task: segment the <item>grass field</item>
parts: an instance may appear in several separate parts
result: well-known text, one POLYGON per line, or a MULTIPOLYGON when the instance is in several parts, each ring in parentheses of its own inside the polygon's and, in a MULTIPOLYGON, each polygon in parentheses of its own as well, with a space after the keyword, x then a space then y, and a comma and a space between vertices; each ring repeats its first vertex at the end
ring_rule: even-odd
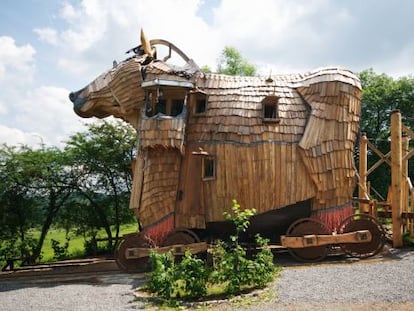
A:
MULTIPOLYGON (((66 239, 66 233, 64 229, 50 229, 46 238, 42 250, 42 255, 41 262, 54 261, 54 252, 52 246, 52 239, 59 241, 61 246, 65 245, 66 239)), ((85 240, 82 235, 77 235, 73 232, 70 232, 69 235, 70 240, 68 250, 69 258, 78 258, 84 256, 84 246, 85 240)), ((137 223, 121 225, 120 230, 120 236, 128 233, 137 232, 137 223)), ((98 231, 97 238, 107 238, 105 231, 103 230, 98 231)), ((34 238, 38 239, 40 232, 36 231, 31 233, 34 238)), ((98 246, 104 246, 106 242, 100 242, 98 246)), ((112 229, 113 236, 115 236, 115 226, 112 229)), ((90 237, 86 238, 90 240, 90 237)))

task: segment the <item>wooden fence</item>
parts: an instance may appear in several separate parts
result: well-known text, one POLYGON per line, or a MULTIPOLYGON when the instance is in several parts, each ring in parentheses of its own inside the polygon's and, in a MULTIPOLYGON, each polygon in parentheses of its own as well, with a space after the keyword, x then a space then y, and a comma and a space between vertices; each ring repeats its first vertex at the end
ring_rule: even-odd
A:
POLYGON ((364 212, 369 212, 375 216, 379 215, 392 218, 392 234, 394 247, 401 247, 403 244, 403 233, 408 232, 414 234, 413 226, 414 222, 414 188, 408 174, 408 161, 414 154, 414 149, 410 150, 409 145, 410 138, 414 140, 414 132, 402 123, 401 118, 401 114, 399 110, 394 110, 391 114, 391 150, 385 154, 369 141, 364 132, 361 137, 359 149, 360 153, 359 170, 359 193, 360 209, 364 212), (370 192, 370 187, 366 177, 383 163, 390 165, 391 169, 391 183, 386 202, 373 202, 370 192), (380 159, 369 168, 367 164, 368 148, 378 155, 380 159), (378 205, 382 208, 380 214, 377 209, 378 205))

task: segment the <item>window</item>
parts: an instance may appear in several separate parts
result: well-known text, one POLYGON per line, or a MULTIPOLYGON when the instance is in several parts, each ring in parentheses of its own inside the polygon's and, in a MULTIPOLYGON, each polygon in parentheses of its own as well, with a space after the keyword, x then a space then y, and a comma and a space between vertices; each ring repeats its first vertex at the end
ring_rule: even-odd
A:
POLYGON ((204 92, 198 91, 191 94, 192 98, 191 100, 192 100, 193 111, 195 115, 203 114, 206 112, 207 108, 207 96, 204 92))
POLYGON ((203 157, 202 170, 203 168, 203 180, 208 180, 215 179, 216 175, 216 167, 215 158, 211 156, 207 156, 209 157, 203 157))
POLYGON ((176 116, 182 113, 184 104, 184 100, 182 99, 173 99, 171 102, 171 110, 170 115, 172 116, 176 116))
POLYGON ((276 96, 268 96, 264 98, 262 102, 263 106, 263 119, 264 121, 277 122, 279 121, 278 106, 278 102, 279 98, 276 96))
POLYGON ((181 90, 167 89, 157 88, 159 89, 151 89, 146 91, 146 117, 152 117, 158 114, 174 117, 180 115, 183 111, 184 104, 185 100, 185 91, 181 90))
POLYGON ((195 109, 195 113, 197 114, 204 113, 206 110, 206 99, 197 99, 195 109))
POLYGON ((166 114, 167 103, 168 102, 164 99, 159 98, 157 104, 156 102, 155 110, 155 114, 161 113, 162 114, 166 114))

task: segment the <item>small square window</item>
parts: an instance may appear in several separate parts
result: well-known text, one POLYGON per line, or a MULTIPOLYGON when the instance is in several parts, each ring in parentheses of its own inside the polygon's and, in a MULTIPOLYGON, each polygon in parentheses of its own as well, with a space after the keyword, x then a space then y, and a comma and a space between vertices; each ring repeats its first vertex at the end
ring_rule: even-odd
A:
POLYGON ((268 96, 262 101, 263 109, 263 119, 264 121, 277 122, 279 121, 278 106, 278 102, 279 98, 276 96, 268 96))
POLYGON ((203 99, 198 99, 196 100, 195 111, 196 114, 200 114, 205 112, 206 110, 206 100, 205 98, 203 99))
POLYGON ((204 114, 207 110, 207 96, 204 92, 200 91, 196 91, 192 93, 191 92, 191 97, 192 107, 193 113, 196 115, 204 114))
POLYGON ((265 104, 264 107, 264 118, 267 119, 276 119, 277 117, 277 107, 273 104, 265 104))
POLYGON ((203 157, 202 170, 203 168, 203 180, 208 180, 215 179, 216 175, 216 162, 214 157, 209 157, 211 156, 207 157, 203 157))

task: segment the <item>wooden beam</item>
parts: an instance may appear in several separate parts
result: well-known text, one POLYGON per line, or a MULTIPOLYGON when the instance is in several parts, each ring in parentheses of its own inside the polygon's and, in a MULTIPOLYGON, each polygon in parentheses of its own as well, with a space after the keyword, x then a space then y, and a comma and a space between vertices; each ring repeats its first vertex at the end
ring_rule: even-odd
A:
POLYGON ((372 236, 370 230, 361 230, 342 234, 324 235, 308 235, 297 237, 281 236, 281 242, 282 246, 289 248, 302 248, 319 246, 324 245, 329 245, 347 243, 366 243, 372 241, 372 236))
MULTIPOLYGON (((358 196, 360 199, 364 199, 369 198, 369 194, 367 190, 367 153, 368 139, 366 135, 366 133, 362 133, 360 141, 359 152, 360 152, 359 157, 359 174, 360 176, 358 192, 358 196)), ((363 203, 360 203, 360 210, 365 211, 367 207, 367 205, 363 203)))
POLYGON ((404 155, 403 160, 409 160, 413 155, 414 157, 414 149, 410 150, 412 151, 406 152, 408 153, 404 155))
POLYGON ((392 164, 391 167, 391 186, 393 195, 392 196, 392 212, 393 234, 393 247, 403 247, 402 230, 402 225, 401 216, 403 199, 402 196, 402 137, 401 118, 401 114, 399 110, 394 110, 391 115, 391 160, 392 164))
POLYGON ((373 165, 370 168, 367 172, 367 176, 369 175, 384 162, 391 166, 391 161, 389 159, 391 155, 391 152, 386 153, 388 154, 382 155, 384 156, 373 165))
POLYGON ((165 253, 171 250, 173 255, 184 255, 187 250, 188 250, 193 254, 202 252, 207 250, 207 242, 199 242, 201 243, 184 244, 180 244, 163 247, 157 248, 127 248, 125 251, 125 259, 136 259, 146 257, 148 257, 151 251, 155 251, 158 253, 165 253))
POLYGON ((369 141, 367 141, 368 147, 373 151, 381 158, 378 162, 380 161, 384 162, 384 161, 391 166, 391 161, 388 159, 390 155, 390 153, 385 154, 385 155, 374 145, 369 141))
POLYGON ((414 140, 414 132, 408 127, 403 124, 402 125, 402 131, 406 133, 409 137, 414 140))
MULTIPOLYGON (((368 174, 367 170, 368 166, 368 139, 366 133, 362 133, 362 134, 359 146, 359 178, 358 197, 361 199, 365 199, 371 197, 368 191, 367 182, 367 178, 368 174)), ((369 205, 361 202, 359 205, 361 212, 365 212, 369 209, 369 205)))

